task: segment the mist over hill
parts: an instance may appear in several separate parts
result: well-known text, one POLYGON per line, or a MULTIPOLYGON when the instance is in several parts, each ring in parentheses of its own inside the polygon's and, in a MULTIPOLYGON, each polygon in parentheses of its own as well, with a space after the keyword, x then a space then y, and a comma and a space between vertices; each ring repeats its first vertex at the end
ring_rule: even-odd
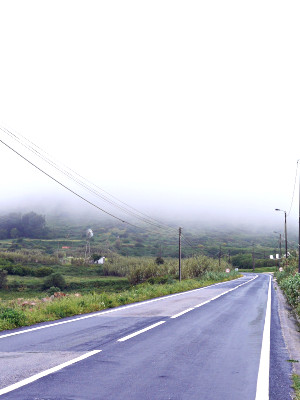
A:
MULTIPOLYGON (((13 213, 20 213, 24 215, 33 212, 39 214, 45 218, 46 228, 42 236, 52 240, 59 239, 61 246, 63 241, 74 240, 81 240, 84 248, 85 232, 90 227, 94 232, 94 238, 92 242, 95 252, 111 250, 122 255, 149 256, 167 256, 178 257, 178 228, 181 227, 184 239, 183 244, 183 256, 199 253, 217 257, 220 252, 227 256, 246 252, 251 253, 253 249, 263 257, 278 253, 279 243, 279 233, 282 233, 282 247, 284 247, 284 220, 283 215, 274 212, 274 219, 266 221, 259 218, 250 220, 241 218, 237 220, 225 215, 224 218, 219 218, 211 212, 204 215, 193 211, 182 213, 164 209, 156 210, 149 208, 147 215, 159 223, 152 225, 135 218, 131 215, 117 214, 124 222, 114 218, 96 209, 83 201, 72 196, 61 196, 45 194, 44 195, 30 196, 7 203, 2 202, 0 210, 0 217, 13 213)), ((288 220, 288 246, 291 251, 297 249, 297 225, 292 220, 288 220)), ((47 248, 50 252, 51 245, 47 248)), ((13 239, 18 240, 17 236, 13 239)))

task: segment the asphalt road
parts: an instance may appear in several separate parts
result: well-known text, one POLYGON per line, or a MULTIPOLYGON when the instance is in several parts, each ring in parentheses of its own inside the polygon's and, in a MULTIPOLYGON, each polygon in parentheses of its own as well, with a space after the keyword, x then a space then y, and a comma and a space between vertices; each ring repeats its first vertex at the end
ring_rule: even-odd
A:
POLYGON ((40 324, 30 328, 0 333, 0 399, 51 400, 120 399, 139 400, 143 399, 232 400, 290 400, 290 379, 291 367, 281 334, 277 310, 275 291, 271 288, 269 275, 246 275, 240 279, 204 288, 92 314, 63 320, 53 323, 40 324))

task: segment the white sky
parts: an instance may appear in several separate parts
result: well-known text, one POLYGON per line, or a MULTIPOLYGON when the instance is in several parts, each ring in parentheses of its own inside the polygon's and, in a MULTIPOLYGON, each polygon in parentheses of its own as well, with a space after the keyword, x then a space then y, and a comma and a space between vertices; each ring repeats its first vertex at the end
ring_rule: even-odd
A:
MULTIPOLYGON (((31 1, 1 0, 0 5, 0 125, 24 136, 73 169, 118 197, 144 211, 171 210, 177 215, 187 210, 220 215, 260 218, 262 215, 282 221, 282 216, 274 212, 275 207, 289 210, 293 188, 297 160, 300 156, 299 135, 300 82, 299 21, 300 2, 296 1, 213 1, 142 1, 55 1, 31 1)), ((21 200, 32 193, 64 192, 0 143, 1 199, 21 200)), ((0 139, 13 144, 1 130, 0 139)), ((295 219, 298 199, 298 193, 295 203, 295 219)))

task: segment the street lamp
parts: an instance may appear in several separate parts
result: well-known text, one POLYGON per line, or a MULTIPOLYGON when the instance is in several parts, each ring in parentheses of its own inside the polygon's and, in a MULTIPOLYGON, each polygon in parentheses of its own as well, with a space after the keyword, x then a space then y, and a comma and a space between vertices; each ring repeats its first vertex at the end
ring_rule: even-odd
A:
POLYGON ((287 248, 287 230, 286 215, 286 211, 276 208, 275 211, 280 211, 284 212, 285 216, 285 249, 286 263, 286 267, 287 265, 287 259, 288 255, 287 248))
POLYGON ((281 233, 279 232, 274 231, 274 233, 279 234, 279 258, 280 260, 282 256, 281 245, 281 233))

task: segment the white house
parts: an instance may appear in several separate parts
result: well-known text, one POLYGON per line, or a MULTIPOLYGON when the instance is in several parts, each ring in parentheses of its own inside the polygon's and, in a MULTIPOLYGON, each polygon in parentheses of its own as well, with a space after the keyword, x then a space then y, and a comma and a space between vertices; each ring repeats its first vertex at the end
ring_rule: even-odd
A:
POLYGON ((101 258, 95 261, 95 264, 104 264, 105 260, 105 257, 101 257, 101 258))

